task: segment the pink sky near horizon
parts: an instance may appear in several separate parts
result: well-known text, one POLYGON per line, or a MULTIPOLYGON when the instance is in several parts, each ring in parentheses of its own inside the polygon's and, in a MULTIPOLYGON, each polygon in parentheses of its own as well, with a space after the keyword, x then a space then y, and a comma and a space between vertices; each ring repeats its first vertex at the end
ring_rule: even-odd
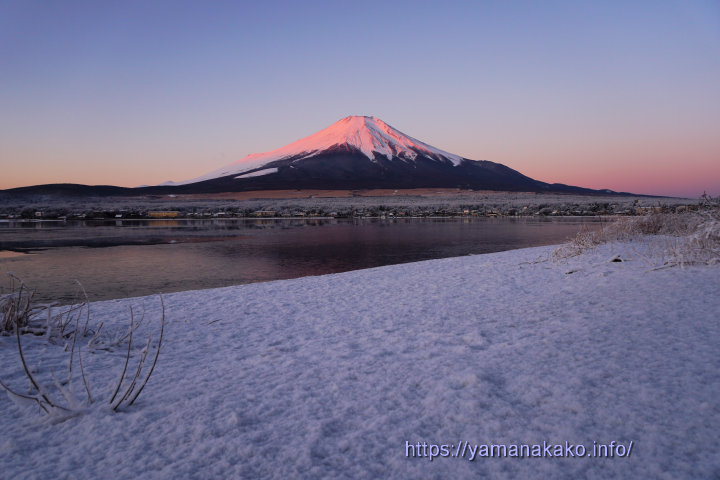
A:
MULTIPOLYGON (((704 192, 714 196, 720 195, 720 143, 690 144, 672 139, 660 139, 653 144, 642 142, 615 142, 600 146, 590 139, 587 144, 554 142, 552 138, 530 140, 514 142, 510 139, 480 139, 474 142, 472 132, 459 139, 462 133, 454 132, 445 140, 440 133, 423 137, 389 120, 390 124, 407 134, 441 149, 476 160, 489 160, 502 163, 535 179, 598 189, 604 188, 641 194, 697 197, 704 192)), ((205 151, 201 145, 183 151, 173 150, 166 159, 163 145, 135 146, 131 149, 114 151, 97 146, 93 152, 86 143, 80 148, 58 145, 49 152, 29 145, 14 155, 32 168, 5 170, 0 180, 0 189, 46 183, 110 184, 129 187, 158 184, 168 180, 180 181, 196 177, 239 159, 250 153, 262 153, 245 149, 241 143, 226 139, 226 149, 205 151), (54 159, 49 163, 44 160, 49 157, 54 159)), ((249 136, 255 136, 254 143, 269 151, 301 138, 308 128, 296 128, 299 132, 293 137, 289 126, 280 134, 273 132, 270 122, 265 130, 260 123, 249 136)), ((433 130, 429 121, 424 128, 433 130)))
POLYGON ((362 5, 318 0, 302 4, 241 2, 217 7, 157 1, 113 5, 77 2, 60 5, 17 2, 0 5, 0 42, 10 47, 0 51, 0 64, 5 66, 0 83, 0 189, 47 183, 73 183, 133 186, 194 178, 249 155, 273 150, 318 131, 349 115, 373 115, 416 139, 466 158, 499 162, 538 180, 645 194, 696 197, 704 193, 720 195, 720 3, 704 0, 681 2, 631 2, 626 4, 509 2, 366 2, 362 5))
MULTIPOLYGON (((615 145, 603 149, 592 146, 585 150, 575 144, 572 148, 533 146, 513 149, 501 144, 488 146, 468 147, 472 142, 469 138, 455 148, 448 142, 431 142, 424 138, 417 138, 439 148, 473 159, 497 161, 535 179, 598 189, 604 188, 642 194, 678 196, 694 198, 705 192, 714 196, 720 196, 720 160, 718 146, 712 145, 705 147, 697 145, 687 149, 682 143, 673 149, 664 144, 622 148, 615 145)), ((131 187, 143 184, 154 185, 169 180, 179 181, 195 177, 242 158, 245 152, 238 146, 236 154, 214 151, 207 155, 200 150, 176 153, 167 159, 155 158, 142 152, 83 152, 86 158, 76 157, 78 150, 69 148, 64 152, 36 152, 38 158, 52 155, 56 161, 49 165, 43 161, 37 168, 42 170, 7 169, 0 180, 0 189, 46 183, 61 183, 108 184, 131 187), (105 160, 101 163, 96 160, 100 157, 105 160)), ((289 143, 298 138, 287 137, 279 141, 289 143)), ((32 158, 25 158, 28 164, 34 163, 32 158)), ((265 135, 272 138, 272 131, 265 135)))

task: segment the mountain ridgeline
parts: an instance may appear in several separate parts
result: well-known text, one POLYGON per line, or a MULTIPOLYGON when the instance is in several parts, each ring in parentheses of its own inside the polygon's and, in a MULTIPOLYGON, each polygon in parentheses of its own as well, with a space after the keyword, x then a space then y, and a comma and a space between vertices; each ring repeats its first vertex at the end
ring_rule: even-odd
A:
POLYGON ((329 127, 274 151, 251 155, 204 175, 178 183, 168 182, 162 185, 133 188, 68 184, 53 184, 9 189, 5 193, 28 194, 96 195, 193 194, 265 190, 295 190, 314 189, 339 190, 438 188, 588 194, 612 194, 611 190, 595 190, 561 184, 551 184, 535 180, 499 163, 466 159, 434 147, 408 136, 375 117, 351 116, 340 120, 329 127))

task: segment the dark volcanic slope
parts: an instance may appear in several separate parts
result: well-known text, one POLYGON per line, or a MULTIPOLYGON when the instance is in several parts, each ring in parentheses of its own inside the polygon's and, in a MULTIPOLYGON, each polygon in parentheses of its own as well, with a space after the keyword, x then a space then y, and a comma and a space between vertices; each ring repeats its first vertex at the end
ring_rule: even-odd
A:
MULTIPOLYGON (((420 154, 413 161, 378 156, 374 161, 351 147, 344 146, 301 160, 290 158, 269 163, 259 168, 245 172, 245 174, 277 167, 278 172, 241 179, 236 174, 196 183, 172 187, 172 191, 179 193, 198 193, 257 190, 300 189, 348 189, 352 190, 382 188, 452 188, 539 192, 544 191, 558 191, 580 193, 596 193, 594 190, 558 185, 551 185, 537 181, 503 165, 494 162, 465 160, 455 167, 451 161, 440 161, 420 154)), ((156 186, 137 190, 156 191, 156 186)))
POLYGON ((232 175, 185 185, 132 188, 109 186, 91 186, 75 184, 49 184, 4 190, 5 194, 29 194, 82 196, 86 195, 103 196, 117 195, 174 194, 212 193, 263 190, 316 189, 342 189, 357 190, 381 188, 405 189, 416 188, 454 188, 483 190, 574 193, 580 194, 615 193, 608 190, 595 190, 559 184, 550 184, 538 181, 496 162, 464 160, 456 167, 450 162, 442 162, 420 155, 411 162, 392 160, 381 157, 373 161, 359 152, 338 149, 298 161, 287 159, 274 162, 246 173, 277 167, 277 172, 264 175, 245 178, 232 175))
POLYGON ((5 194, 94 195, 98 196, 121 195, 216 193, 261 190, 329 189, 355 190, 374 189, 453 188, 484 190, 575 193, 579 194, 614 193, 608 190, 595 190, 537 181, 501 164, 488 161, 469 160, 431 146, 408 136, 379 119, 372 117, 351 116, 343 119, 323 130, 271 152, 250 155, 210 173, 179 185, 146 187, 130 189, 110 186, 90 186, 71 184, 40 185, 6 190, 5 194))

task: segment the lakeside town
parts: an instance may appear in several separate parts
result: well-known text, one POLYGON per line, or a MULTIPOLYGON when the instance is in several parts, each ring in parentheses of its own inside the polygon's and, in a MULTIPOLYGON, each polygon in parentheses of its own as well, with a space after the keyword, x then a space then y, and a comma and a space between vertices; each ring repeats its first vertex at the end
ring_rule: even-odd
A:
POLYGON ((93 198, 80 200, 69 198, 23 198, 0 201, 0 220, 80 220, 196 218, 292 218, 315 217, 342 218, 440 217, 485 217, 568 216, 643 215, 649 213, 665 213, 697 210, 704 199, 639 196, 592 196, 526 193, 522 192, 461 192, 432 195, 341 196, 335 197, 309 195, 303 198, 227 198, 207 196, 165 196, 93 198))

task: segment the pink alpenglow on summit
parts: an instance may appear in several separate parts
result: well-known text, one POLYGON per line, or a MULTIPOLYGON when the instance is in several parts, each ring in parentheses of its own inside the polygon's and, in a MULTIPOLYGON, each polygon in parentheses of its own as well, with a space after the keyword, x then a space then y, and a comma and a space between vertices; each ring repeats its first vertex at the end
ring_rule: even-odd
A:
POLYGON ((252 154, 201 176, 173 185, 174 191, 181 193, 200 193, 256 190, 317 189, 356 190, 382 188, 406 189, 421 188, 450 188, 516 191, 583 193, 614 193, 607 190, 601 192, 560 184, 551 184, 535 180, 507 166, 487 160, 473 160, 442 150, 409 136, 376 117, 368 116, 348 116, 313 134, 270 152, 252 154))
POLYGON ((193 183, 231 175, 237 175, 275 161, 293 157, 298 160, 338 146, 347 146, 360 151, 371 160, 375 160, 378 156, 384 156, 389 160, 395 157, 414 160, 420 151, 429 157, 441 157, 457 165, 462 161, 462 157, 431 146, 405 134, 377 118, 370 116, 348 116, 336 122, 330 126, 313 134, 270 152, 252 154, 214 171, 200 177, 177 183, 179 185, 193 183))

